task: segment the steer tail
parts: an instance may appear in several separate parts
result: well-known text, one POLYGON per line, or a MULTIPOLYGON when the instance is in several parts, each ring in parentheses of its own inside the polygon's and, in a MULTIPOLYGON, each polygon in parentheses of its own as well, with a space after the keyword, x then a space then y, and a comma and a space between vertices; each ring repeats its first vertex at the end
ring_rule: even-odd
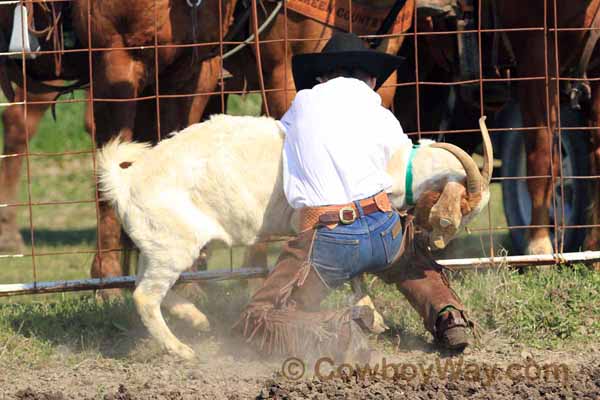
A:
POLYGON ((102 199, 107 200, 114 206, 120 217, 130 197, 130 180, 134 169, 128 169, 151 148, 151 144, 147 143, 126 142, 122 142, 120 137, 112 140, 99 150, 97 154, 97 164, 99 187, 102 194, 102 199))

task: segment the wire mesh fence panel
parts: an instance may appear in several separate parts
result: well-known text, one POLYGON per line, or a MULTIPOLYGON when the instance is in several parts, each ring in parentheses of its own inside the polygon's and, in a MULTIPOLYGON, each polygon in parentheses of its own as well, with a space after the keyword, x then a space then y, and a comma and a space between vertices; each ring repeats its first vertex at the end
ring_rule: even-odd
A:
MULTIPOLYGON (((0 295, 131 286, 132 279, 113 278, 133 271, 122 268, 133 246, 123 235, 115 213, 97 189, 97 150, 114 138, 156 143, 174 132, 219 113, 282 117, 295 96, 291 59, 296 54, 318 52, 337 29, 356 33, 373 49, 405 57, 405 62, 379 89, 383 105, 391 109, 414 142, 429 139, 454 143, 481 161, 480 116, 487 115, 493 142, 495 163, 488 207, 437 257, 448 266, 469 267, 599 261, 600 257, 600 143, 596 44, 600 30, 600 1, 512 0, 381 0, 374 2, 342 0, 286 1, 189 0, 171 3, 166 0, 125 1, 115 10, 91 0, 16 1, 0 3, 0 74, 3 152, 0 156, 0 295)), ((255 276, 258 270, 239 267, 260 268, 275 261, 280 238, 265 238, 270 245, 252 249, 219 247, 211 253, 208 263, 195 263, 209 271, 190 275, 186 279, 216 279, 212 269, 221 278, 255 276)))

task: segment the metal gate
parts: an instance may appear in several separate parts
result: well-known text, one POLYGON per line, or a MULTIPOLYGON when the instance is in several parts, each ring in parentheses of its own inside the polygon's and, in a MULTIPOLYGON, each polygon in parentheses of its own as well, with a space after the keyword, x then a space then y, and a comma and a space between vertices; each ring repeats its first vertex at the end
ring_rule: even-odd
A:
MULTIPOLYGON (((96 146, 111 133, 106 120, 88 120, 89 140, 84 140, 82 118, 111 104, 116 113, 131 104, 137 104, 136 124, 153 126, 156 141, 163 137, 167 120, 162 118, 179 99, 206 106, 205 112, 227 112, 227 102, 241 101, 276 117, 294 95, 288 60, 293 52, 313 46, 313 52, 327 41, 332 27, 358 32, 371 46, 403 55, 408 59, 395 82, 385 84, 383 90, 396 96, 390 104, 410 136, 464 142, 474 150, 468 135, 477 135, 476 122, 479 115, 491 115, 496 158, 503 162, 493 180, 495 188, 488 208, 447 253, 440 255, 440 263, 455 268, 470 268, 600 261, 600 249, 581 251, 583 233, 600 229, 599 223, 585 218, 588 205, 600 206, 587 186, 600 178, 585 159, 592 132, 599 128, 582 122, 592 112, 593 89, 599 79, 586 74, 597 66, 593 56, 581 71, 587 47, 594 47, 599 28, 598 1, 582 8, 581 25, 564 26, 556 0, 521 0, 522 10, 542 10, 540 24, 510 25, 509 0, 500 4, 494 0, 408 0, 369 2, 342 0, 235 1, 189 0, 175 6, 188 17, 176 28, 186 31, 188 40, 163 41, 166 11, 161 0, 141 2, 153 10, 154 26, 145 28, 150 42, 108 46, 95 42, 92 32, 100 22, 94 18, 95 2, 91 0, 2 1, 0 12, 1 24, 14 27, 0 32, 0 82, 7 97, 16 90, 14 100, 1 99, 5 137, 0 168, 0 239, 18 241, 15 231, 26 239, 22 250, 0 249, 0 296, 133 286, 134 277, 71 278, 55 273, 52 266, 72 263, 76 269, 98 257, 123 251, 122 247, 104 247, 94 239, 103 235, 101 200, 95 190, 96 146), (97 77, 99 62, 127 53, 147 67, 146 86, 132 89, 128 96, 108 97, 102 87, 105 77, 97 77), (211 88, 190 86, 177 91, 177 84, 164 80, 165 69, 182 67, 175 62, 165 65, 165 59, 179 53, 193 67, 202 61, 206 76, 201 75, 197 82, 215 81, 211 88), (542 137, 550 151, 547 174, 528 174, 526 137, 534 132, 546 132, 542 137), (548 219, 539 225, 528 221, 532 213, 529 183, 536 181, 551 184, 548 219), (519 89, 529 82, 540 82, 543 91, 529 94, 544 104, 543 124, 526 125, 521 116, 525 100, 519 89), (551 251, 536 255, 519 255, 535 228, 550 231, 551 251), (542 35, 541 47, 530 48, 531 58, 542 55, 532 74, 525 73, 521 39, 542 35), (57 115, 56 123, 42 122, 42 129, 77 130, 68 141, 61 132, 45 133, 43 142, 32 139, 38 118, 47 110, 57 115), (573 40, 575 59, 561 59, 561 37, 575 34, 583 37, 573 40), (200 40, 212 36, 202 30, 207 26, 219 25, 212 33, 216 40, 200 40), (75 24, 75 14, 85 15, 85 23, 75 24), (62 123, 69 120, 79 128, 70 129, 62 123), (21 162, 25 174, 17 187, 21 162), (276 80, 277 65, 284 73, 276 80), (60 75, 66 80, 48 79, 60 75), (78 207, 87 211, 69 212, 78 207)), ((234 266, 233 251, 229 250, 229 268, 186 273, 181 280, 245 279, 266 274, 260 266, 234 266)))

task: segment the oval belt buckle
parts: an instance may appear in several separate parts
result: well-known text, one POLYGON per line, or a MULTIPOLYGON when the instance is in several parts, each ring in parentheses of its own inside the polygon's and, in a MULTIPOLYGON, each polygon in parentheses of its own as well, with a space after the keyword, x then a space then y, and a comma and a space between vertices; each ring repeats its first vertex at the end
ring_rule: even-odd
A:
POLYGON ((342 224, 347 224, 345 225, 351 224, 355 221, 357 217, 355 209, 351 207, 344 207, 339 210, 339 219, 342 224), (350 212, 350 218, 346 218, 348 212, 349 214, 350 212))

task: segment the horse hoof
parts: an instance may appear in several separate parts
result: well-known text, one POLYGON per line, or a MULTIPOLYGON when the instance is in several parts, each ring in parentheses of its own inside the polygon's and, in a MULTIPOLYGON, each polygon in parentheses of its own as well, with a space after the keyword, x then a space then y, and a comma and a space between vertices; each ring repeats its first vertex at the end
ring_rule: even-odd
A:
POLYGON ((532 239, 529 243, 526 251, 528 255, 533 255, 552 254, 554 251, 552 244, 549 238, 545 237, 544 238, 532 239))
POLYGON ((598 272, 600 272, 600 262, 592 262, 594 263, 590 264, 590 268, 595 271, 598 272))

